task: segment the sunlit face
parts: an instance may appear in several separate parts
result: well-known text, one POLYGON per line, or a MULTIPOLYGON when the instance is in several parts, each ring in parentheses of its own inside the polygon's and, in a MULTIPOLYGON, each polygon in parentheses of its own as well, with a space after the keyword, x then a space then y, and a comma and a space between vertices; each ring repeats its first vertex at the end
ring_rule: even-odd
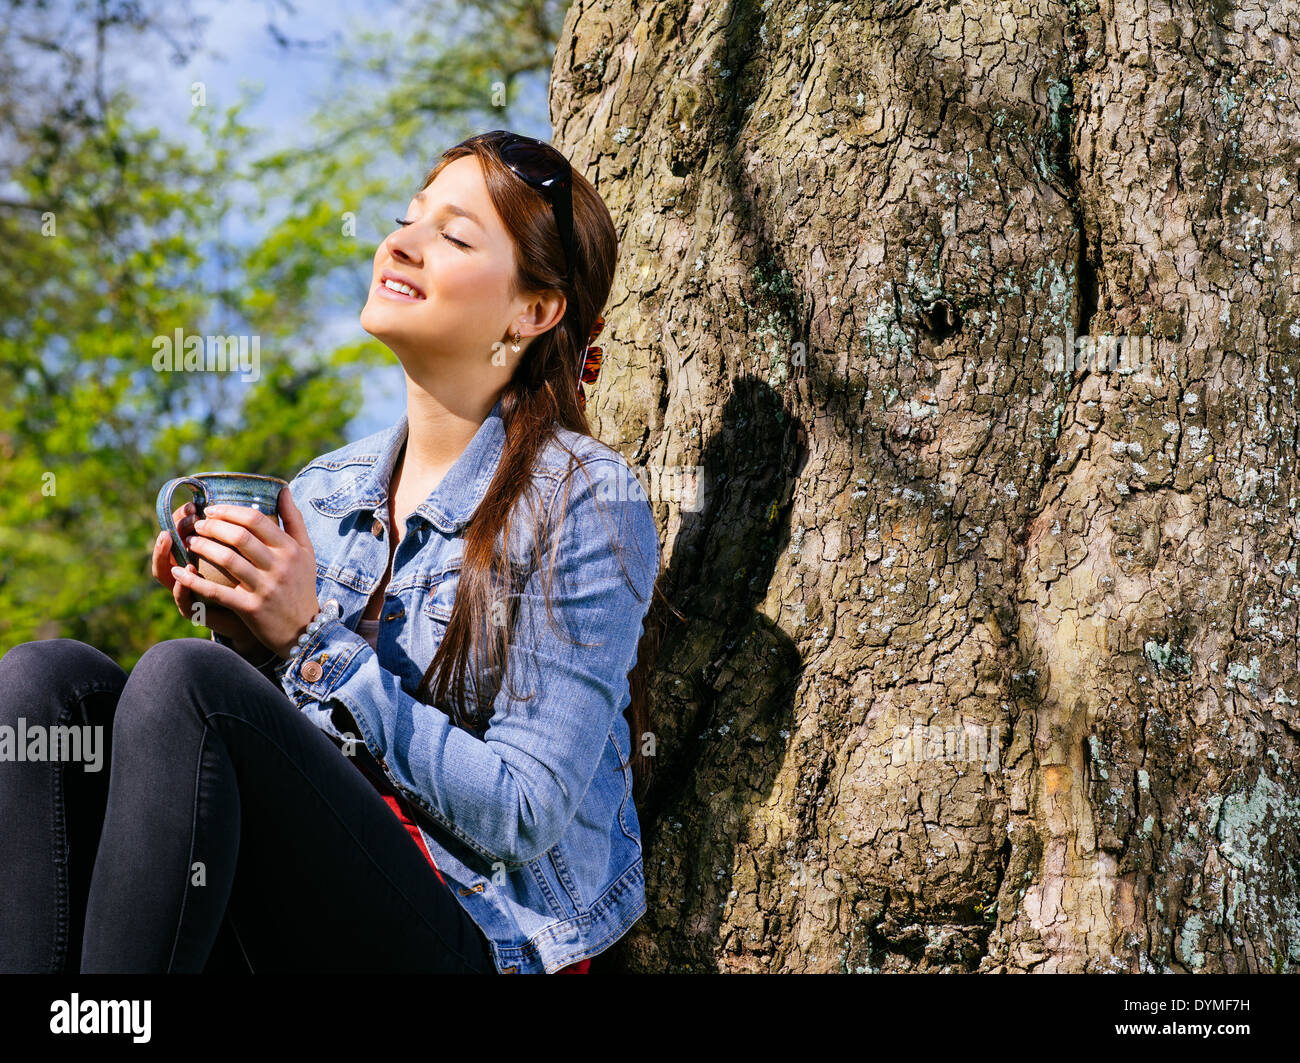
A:
POLYGON ((410 223, 397 229, 381 242, 375 254, 370 295, 360 317, 361 327, 391 348, 411 373, 415 365, 427 366, 431 360, 451 360, 472 371, 490 366, 495 344, 521 327, 529 299, 510 293, 515 271, 513 243, 491 201, 479 160, 470 154, 448 163, 431 184, 412 199, 403 218, 410 223), (408 287, 393 291, 394 284, 408 287))

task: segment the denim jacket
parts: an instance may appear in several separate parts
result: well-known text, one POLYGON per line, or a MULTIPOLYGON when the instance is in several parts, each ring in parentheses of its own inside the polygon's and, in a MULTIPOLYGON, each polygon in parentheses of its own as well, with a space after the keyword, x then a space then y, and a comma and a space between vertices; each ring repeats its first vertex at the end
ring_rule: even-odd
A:
POLYGON ((394 787, 408 799, 425 842, 458 901, 487 937, 500 973, 549 973, 609 948, 646 912, 640 827, 632 795, 629 681, 660 560, 657 528, 645 494, 622 456, 590 437, 559 428, 559 437, 583 459, 581 469, 554 440, 542 451, 531 483, 548 515, 567 499, 564 519, 535 545, 527 523, 538 514, 521 501, 512 515, 512 560, 517 604, 505 667, 508 678, 485 688, 497 691, 486 726, 474 732, 413 696, 447 628, 459 579, 466 526, 486 493, 504 447, 499 399, 464 451, 430 495, 408 517, 385 593, 376 651, 354 629, 389 566, 390 478, 406 437, 407 421, 318 457, 289 483, 316 553, 318 601, 337 600, 343 619, 324 622, 295 657, 274 667, 274 676, 298 710, 341 743, 362 740, 394 787), (553 628, 547 617, 541 573, 553 559, 550 588, 553 628), (340 705, 355 723, 360 736, 338 730, 340 705))

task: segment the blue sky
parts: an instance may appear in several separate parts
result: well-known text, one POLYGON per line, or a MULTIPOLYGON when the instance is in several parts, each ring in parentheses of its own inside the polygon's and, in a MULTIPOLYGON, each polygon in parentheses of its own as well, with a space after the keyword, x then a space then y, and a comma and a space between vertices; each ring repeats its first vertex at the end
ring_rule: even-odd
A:
MULTIPOLYGON (((402 6, 347 0, 318 0, 296 4, 296 16, 265 0, 191 0, 190 11, 210 19, 202 36, 203 47, 182 67, 166 61, 166 48, 154 37, 149 49, 128 54, 125 49, 110 59, 109 68, 135 90, 138 101, 137 121, 156 126, 172 139, 192 141, 198 134, 189 126, 191 84, 203 81, 209 104, 223 109, 241 97, 241 83, 261 86, 262 95, 242 112, 244 121, 257 129, 261 142, 278 147, 309 142, 312 131, 306 120, 328 102, 337 72, 333 56, 355 31, 392 29, 399 33, 410 14, 402 6), (320 42, 320 47, 284 51, 267 31, 268 13, 273 11, 276 27, 289 38, 320 42)), ((368 370, 363 380, 363 404, 341 445, 396 422, 405 408, 404 373, 394 357, 390 367, 368 370)), ((547 115, 546 87, 540 78, 521 86, 521 96, 512 110, 511 125, 519 132, 547 140, 553 136, 547 115)), ((321 349, 366 337, 357 320, 361 305, 348 312, 323 307, 320 330, 321 349)), ((232 227, 223 235, 239 241, 240 231, 232 227)), ((430 165, 446 144, 431 149, 430 165)), ((371 267, 368 255, 360 266, 368 273, 371 267)), ((383 159, 374 160, 377 168, 386 165, 383 159)))

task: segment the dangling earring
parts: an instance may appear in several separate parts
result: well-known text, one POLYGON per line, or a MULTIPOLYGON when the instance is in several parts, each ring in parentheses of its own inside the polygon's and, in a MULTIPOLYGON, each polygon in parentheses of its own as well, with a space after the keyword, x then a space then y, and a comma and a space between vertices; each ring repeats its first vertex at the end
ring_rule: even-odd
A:
POLYGON ((514 354, 518 354, 520 350, 520 336, 517 330, 512 338, 511 350, 514 354))

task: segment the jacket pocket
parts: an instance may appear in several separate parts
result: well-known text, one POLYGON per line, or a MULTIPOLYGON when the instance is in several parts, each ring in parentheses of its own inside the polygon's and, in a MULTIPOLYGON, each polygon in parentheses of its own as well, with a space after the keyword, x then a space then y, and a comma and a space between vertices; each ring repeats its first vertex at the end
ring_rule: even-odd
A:
POLYGON ((586 910, 587 905, 562 853, 562 844, 556 844, 548 853, 560 885, 567 893, 575 915, 586 910))
POLYGON ((462 559, 458 557, 450 561, 429 575, 427 584, 422 591, 423 602, 422 609, 425 616, 444 629, 450 619, 459 583, 462 559))
POLYGON ((558 844, 528 863, 527 867, 545 898, 550 915, 557 920, 571 919, 581 914, 575 885, 565 863, 558 853, 558 844))

